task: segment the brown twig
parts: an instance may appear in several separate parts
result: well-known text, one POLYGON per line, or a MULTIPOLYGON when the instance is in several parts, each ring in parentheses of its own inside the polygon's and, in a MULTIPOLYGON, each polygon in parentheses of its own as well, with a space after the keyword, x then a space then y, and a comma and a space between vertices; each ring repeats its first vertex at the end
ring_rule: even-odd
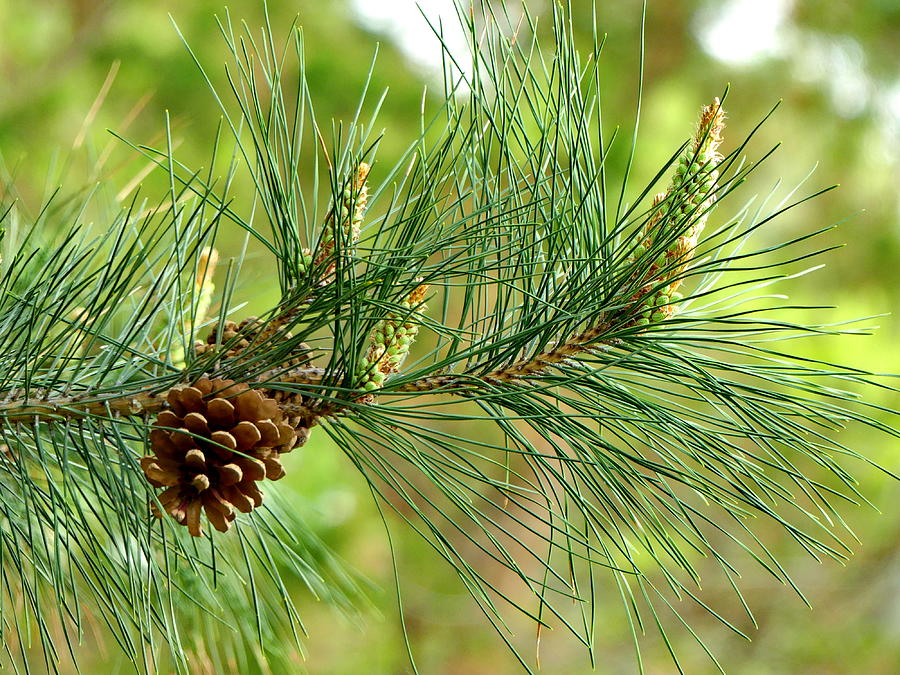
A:
MULTIPOLYGON (((161 392, 142 392, 123 397, 98 398, 86 395, 40 399, 13 400, 0 404, 0 420, 19 424, 113 416, 146 416, 156 414, 167 407, 168 389, 161 392)), ((605 323, 583 332, 549 350, 528 359, 524 359, 480 377, 483 381, 494 383, 511 382, 539 374, 596 347, 596 340, 609 326, 605 323)), ((268 384, 290 384, 313 385, 323 382, 326 371, 318 367, 307 366, 286 371, 268 371, 250 382, 251 387, 265 389, 268 384)), ((395 391, 425 393, 451 390, 456 385, 466 384, 472 386, 471 375, 445 374, 426 377, 400 386, 395 391)), ((320 418, 335 415, 346 407, 331 401, 320 404, 305 405, 289 404, 284 406, 288 415, 304 417, 312 427, 320 418)), ((181 383, 170 389, 179 389, 190 385, 181 383)))

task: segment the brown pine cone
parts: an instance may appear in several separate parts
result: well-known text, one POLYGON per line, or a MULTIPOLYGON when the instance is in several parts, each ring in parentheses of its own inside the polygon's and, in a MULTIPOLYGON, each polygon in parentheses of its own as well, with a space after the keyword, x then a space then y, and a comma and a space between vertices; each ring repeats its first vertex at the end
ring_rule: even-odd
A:
MULTIPOLYGON (((251 316, 243 320, 239 324, 232 321, 226 321, 223 326, 221 345, 230 345, 223 355, 229 358, 239 356, 252 342, 259 344, 272 339, 274 335, 283 334, 284 340, 292 337, 291 333, 283 330, 278 324, 265 324, 256 317, 251 316), (238 338, 234 343, 228 344, 238 338)), ((282 365, 287 368, 301 367, 310 361, 310 347, 304 343, 300 343, 294 350, 290 359, 282 365)), ((195 355, 200 356, 217 350, 218 324, 212 326, 205 342, 197 341, 194 346, 195 355)))
MULTIPOLYGON (((158 496, 162 509, 188 528, 193 536, 201 536, 200 517, 202 509, 215 529, 226 532, 236 516, 235 510, 247 513, 262 503, 262 495, 256 484, 265 478, 276 481, 285 474, 278 456, 292 450, 297 441, 297 432, 286 422, 276 401, 243 384, 237 384, 230 380, 201 378, 190 387, 170 390, 167 400, 172 409, 160 412, 149 437, 153 455, 141 458, 141 466, 151 486, 167 488, 158 496)), ((153 511, 158 518, 163 515, 154 503, 153 511)))
MULTIPOLYGON (((240 325, 230 320, 224 322, 222 333, 222 340, 221 344, 225 345, 229 343, 240 334, 240 338, 236 343, 232 344, 224 354, 228 357, 234 357, 241 353, 250 343, 249 338, 254 337, 254 334, 250 334, 245 330, 247 326, 247 320, 242 321, 240 325)), ((194 348, 197 355, 201 356, 209 352, 213 352, 217 350, 218 324, 214 324, 211 328, 205 342, 197 341, 194 348)))
POLYGON ((306 443, 310 435, 310 428, 316 423, 315 417, 308 413, 304 414, 291 414, 291 408, 296 412, 303 408, 309 409, 311 405, 310 399, 299 393, 280 390, 266 390, 267 395, 271 396, 278 404, 284 412, 286 422, 294 428, 297 435, 295 447, 301 447, 306 443))

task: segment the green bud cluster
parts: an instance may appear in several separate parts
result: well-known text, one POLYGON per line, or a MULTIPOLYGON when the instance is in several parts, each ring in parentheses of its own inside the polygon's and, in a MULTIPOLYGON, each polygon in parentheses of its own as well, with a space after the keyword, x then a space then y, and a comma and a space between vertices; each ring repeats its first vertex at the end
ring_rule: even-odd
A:
POLYGON ((335 224, 339 227, 345 237, 345 241, 351 244, 355 243, 359 237, 360 228, 365 212, 368 196, 368 190, 366 181, 370 168, 368 164, 362 162, 357 168, 357 173, 352 185, 345 186, 324 229, 322 243, 332 245, 336 233, 335 224))
MULTIPOLYGON (((303 249, 298 266, 301 273, 308 274, 313 268, 323 264, 331 257, 335 247, 335 237, 338 226, 345 237, 343 241, 345 246, 353 246, 358 239, 367 204, 368 194, 367 178, 371 167, 365 163, 359 163, 353 183, 344 188, 337 202, 332 209, 324 225, 317 254, 314 258, 309 249, 303 249)), ((334 271, 334 263, 331 263, 324 275, 324 283, 328 282, 334 271)))
POLYGON ((724 113, 718 99, 714 99, 712 104, 703 108, 694 141, 680 156, 676 167, 670 192, 686 195, 679 208, 682 215, 699 212, 697 219, 691 226, 696 231, 695 236, 704 225, 705 217, 702 213, 714 200, 713 192, 718 176, 717 166, 722 158, 718 151, 724 127, 724 113))
POLYGON ((308 274, 312 268, 313 262, 313 255, 309 248, 304 248, 301 252, 298 264, 298 268, 301 274, 308 274))
POLYGON ((682 294, 676 291, 670 291, 663 289, 648 297, 642 303, 639 312, 639 317, 635 323, 640 326, 644 326, 654 323, 659 323, 663 321, 674 314, 677 310, 676 306, 683 298, 682 294))
POLYGON ((670 221, 699 231, 705 224, 705 210, 711 203, 711 198, 718 176, 716 168, 717 160, 705 155, 694 156, 689 153, 683 153, 679 159, 671 189, 674 194, 684 196, 677 203, 670 206, 670 221))
POLYGON ((419 286, 400 303, 400 307, 407 311, 405 320, 393 313, 377 323, 370 336, 370 346, 365 356, 356 367, 356 375, 358 386, 368 392, 381 388, 389 376, 398 372, 418 334, 419 326, 412 318, 413 314, 425 310, 422 302, 427 286, 419 286))
POLYGON ((715 200, 715 187, 719 176, 717 167, 722 158, 718 151, 724 127, 724 113, 717 98, 712 104, 702 109, 700 120, 693 142, 678 158, 670 187, 655 197, 651 216, 641 235, 641 242, 635 249, 631 259, 632 264, 644 257, 656 240, 663 239, 668 242, 664 250, 648 265, 635 324, 642 326, 661 322, 676 312, 676 304, 683 298, 677 291, 681 283, 681 274, 689 263, 706 220, 707 212, 715 200), (649 287, 661 289, 651 296, 643 297, 649 287), (678 228, 677 236, 670 228, 678 228))

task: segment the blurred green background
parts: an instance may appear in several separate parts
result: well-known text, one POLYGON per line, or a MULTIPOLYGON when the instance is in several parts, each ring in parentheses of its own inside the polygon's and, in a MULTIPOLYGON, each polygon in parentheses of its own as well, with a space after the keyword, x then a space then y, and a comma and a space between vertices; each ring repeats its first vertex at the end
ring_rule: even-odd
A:
MULTIPOLYGON (((900 372, 897 320, 889 314, 900 302, 900 7, 898 0, 650 0, 647 14, 643 112, 635 168, 638 177, 650 177, 690 132, 698 108, 730 83, 728 140, 741 139, 780 98, 784 102, 753 145, 757 156, 779 141, 784 145, 743 190, 746 199, 783 181, 782 195, 818 165, 804 190, 840 183, 842 187, 785 216, 761 237, 786 238, 842 221, 821 243, 849 245, 826 256, 827 270, 791 282, 791 302, 838 307, 808 316, 812 322, 888 314, 865 323, 880 326, 873 336, 814 341, 794 346, 802 354, 884 372, 900 372)), ((170 12, 206 67, 220 83, 225 53, 213 15, 224 12, 219 0, 141 2, 137 0, 0 0, 0 148, 4 171, 13 178, 24 204, 34 210, 60 180, 73 188, 105 178, 103 190, 111 203, 125 198, 143 181, 151 195, 155 180, 142 161, 104 130, 111 129, 136 142, 163 145, 166 110, 171 115, 176 156, 192 167, 204 166, 220 113, 166 14, 170 12)), ((742 584, 760 628, 742 623, 753 639, 747 643, 698 610, 682 609, 731 673, 898 673, 900 663, 900 486, 869 466, 852 467, 874 507, 846 507, 846 519, 861 541, 847 567, 810 560, 776 527, 759 523, 765 540, 802 587, 814 610, 749 563, 741 565, 742 584)), ((306 39, 307 77, 322 121, 352 117, 376 44, 381 43, 372 89, 391 88, 377 126, 386 130, 378 161, 388 166, 415 133, 423 85, 437 91, 436 49, 411 0, 303 0, 269 3, 273 29, 283 36, 297 13, 306 39)), ((390 553, 379 516, 351 465, 318 433, 300 455, 292 456, 284 490, 303 507, 322 538, 375 583, 371 604, 354 620, 308 598, 299 599, 309 633, 305 668, 314 673, 400 673, 408 670, 394 594, 390 553)), ((473 604, 447 577, 449 571, 409 531, 393 523, 408 628, 422 673, 513 673, 519 668, 473 604)), ((606 124, 631 125, 638 79, 641 4, 635 0, 599 3, 599 27, 609 35, 603 59, 606 124)), ((633 653, 615 591, 599 585, 598 673, 634 672, 633 653)), ((586 653, 560 630, 542 635, 541 658, 545 673, 589 672, 586 653)), ((244 287, 250 313, 264 311, 278 295, 262 252, 252 250, 244 287)), ((884 438, 849 432, 844 441, 894 471, 900 466, 897 444, 884 438)), ((687 633, 675 630, 671 634, 688 673, 712 672, 712 666, 687 633)), ((718 576, 710 576, 702 598, 731 618, 737 615, 734 598, 718 576)), ((86 644, 87 672, 116 672, 114 644, 86 644)), ((652 635, 645 641, 643 659, 648 673, 675 672, 663 644, 652 635)), ((262 26, 262 3, 238 0, 228 3, 232 17, 262 26)), ((520 621, 515 641, 525 654, 533 654, 534 628, 520 621)), ((449 0, 423 1, 426 12, 451 18, 449 0)), ((224 256, 235 252, 243 239, 227 233, 220 243, 224 256)), ((574 10, 588 25, 589 1, 572 1, 574 10)), ((897 408, 898 398, 886 390, 876 402, 897 408)), ((536 15, 548 13, 548 2, 532 2, 536 15)))

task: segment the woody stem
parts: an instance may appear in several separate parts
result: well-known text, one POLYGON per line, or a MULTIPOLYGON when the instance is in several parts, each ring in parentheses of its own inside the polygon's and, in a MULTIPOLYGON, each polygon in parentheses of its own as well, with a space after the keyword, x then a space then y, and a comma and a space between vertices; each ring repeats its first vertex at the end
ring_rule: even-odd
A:
MULTIPOLYGON (((167 390, 160 392, 140 392, 132 395, 106 398, 96 398, 89 395, 49 398, 41 400, 25 399, 0 403, 0 419, 11 423, 32 424, 40 422, 114 416, 145 416, 155 414, 167 407, 167 390)), ((610 326, 605 323, 582 332, 544 352, 483 375, 477 379, 493 383, 508 382, 536 375, 605 343, 596 341, 610 326)), ((248 383, 259 386, 275 382, 282 384, 317 384, 323 381, 326 370, 316 367, 302 367, 283 372, 270 370, 248 383)), ((472 386, 471 376, 446 374, 425 377, 402 385, 394 391, 414 393, 436 393, 441 390, 451 394, 455 385, 472 386)), ((304 411, 290 409, 294 413, 306 411, 315 418, 335 414, 344 408, 340 404, 328 403, 321 406, 300 406, 304 411)), ((172 388, 180 388, 188 385, 180 384, 172 388)))

